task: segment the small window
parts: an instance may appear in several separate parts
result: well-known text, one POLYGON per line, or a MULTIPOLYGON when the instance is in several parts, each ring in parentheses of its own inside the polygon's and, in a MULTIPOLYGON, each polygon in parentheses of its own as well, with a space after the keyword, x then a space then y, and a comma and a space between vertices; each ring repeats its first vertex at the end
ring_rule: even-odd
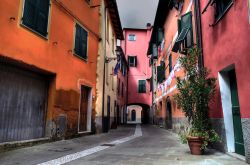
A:
POLYGON ((117 90, 117 94, 120 95, 120 79, 118 79, 117 90))
POLYGON ((135 56, 128 56, 128 60, 130 68, 131 67, 136 67, 137 65, 137 57, 135 56))
POLYGON ((146 93, 146 80, 139 80, 138 83, 138 92, 141 93, 146 93))
POLYGON ((80 57, 84 59, 87 59, 87 54, 88 38, 88 32, 84 29, 78 24, 76 24, 75 35, 75 44, 74 53, 80 57))
POLYGON ((121 94, 123 98, 124 95, 124 83, 122 81, 122 89, 121 94))
POLYGON ((136 41, 136 35, 134 34, 129 34, 128 39, 130 41, 136 41))
POLYGON ((172 55, 170 54, 168 59, 169 61, 169 73, 171 73, 172 69, 172 55))
POLYGON ((49 12, 50 0, 25 0, 22 19, 22 24, 27 27, 31 29, 36 32, 45 37, 47 37, 48 31, 47 33, 48 23, 48 18, 49 12))

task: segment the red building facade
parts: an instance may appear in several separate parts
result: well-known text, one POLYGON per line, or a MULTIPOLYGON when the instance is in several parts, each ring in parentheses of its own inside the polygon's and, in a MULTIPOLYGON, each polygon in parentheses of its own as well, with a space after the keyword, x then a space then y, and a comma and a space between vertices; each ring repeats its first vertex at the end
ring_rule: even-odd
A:
POLYGON ((152 103, 152 95, 150 91, 150 87, 151 69, 149 65, 149 60, 146 56, 147 50, 147 46, 150 36, 151 31, 151 27, 149 25, 147 29, 124 29, 124 33, 125 39, 122 43, 122 46, 125 53, 126 58, 128 62, 129 71, 128 74, 127 94, 128 98, 127 117, 128 121, 135 122, 148 122, 149 119, 150 107, 152 103), (136 113, 136 117, 132 117, 132 110, 141 111, 136 113), (128 107, 133 106, 135 107, 128 107), (131 119, 133 118, 136 120, 131 119))
POLYGON ((250 58, 250 33, 249 14, 248 1, 235 1, 229 0, 227 1, 212 3, 205 1, 201 1, 200 4, 202 14, 201 19, 202 25, 203 47, 204 65, 208 67, 211 71, 211 76, 217 77, 217 94, 214 103, 211 104, 211 111, 210 115, 211 119, 223 138, 223 147, 226 152, 234 152, 244 156, 245 155, 247 162, 250 162, 250 111, 249 113, 250 106, 248 103, 250 95, 249 91, 250 89, 250 83, 249 85, 250 78, 249 74, 250 70, 249 64, 250 58))

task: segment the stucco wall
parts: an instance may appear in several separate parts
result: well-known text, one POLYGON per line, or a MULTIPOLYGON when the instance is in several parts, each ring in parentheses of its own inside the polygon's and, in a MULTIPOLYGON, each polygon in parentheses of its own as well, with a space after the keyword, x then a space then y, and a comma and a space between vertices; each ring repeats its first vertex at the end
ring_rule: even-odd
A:
MULTIPOLYGON (((48 122, 54 119, 60 114, 66 114, 67 118, 67 129, 70 134, 77 134, 79 105, 80 87, 81 84, 91 87, 93 92, 92 94, 95 95, 95 89, 96 75, 89 71, 96 71, 96 60, 98 48, 98 31, 99 23, 98 19, 99 15, 97 10, 90 9, 88 4, 80 0, 75 0, 73 3, 66 0, 61 1, 68 10, 69 14, 59 5, 55 1, 51 1, 51 11, 49 17, 49 22, 48 29, 49 33, 47 39, 41 37, 20 25, 22 12, 23 0, 16 1, 12 0, 4 0, 0 2, 1 15, 0 16, 0 24, 2 25, 0 33, 1 38, 0 45, 0 55, 9 57, 13 59, 18 60, 55 74, 55 78, 51 85, 50 93, 47 117, 47 122, 48 122), (88 42, 88 60, 84 61, 73 54, 74 44, 74 33, 76 17, 80 20, 80 24, 86 28, 89 33, 88 42), (63 93, 70 97, 72 96, 74 100, 71 107, 68 107, 65 102, 58 100, 60 91, 64 91, 63 93), (14 16, 15 20, 11 19, 9 18, 14 16), (60 101, 60 106, 56 104, 60 101), (85 10, 85 14, 81 12, 85 10)), ((95 4, 99 2, 99 0, 94 0, 95 4)))

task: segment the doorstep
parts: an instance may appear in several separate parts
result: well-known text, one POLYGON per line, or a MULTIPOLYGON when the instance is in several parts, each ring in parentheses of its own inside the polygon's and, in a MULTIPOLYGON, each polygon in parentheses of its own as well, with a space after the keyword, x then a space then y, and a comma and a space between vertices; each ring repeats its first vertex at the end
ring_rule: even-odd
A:
POLYGON ((226 152, 226 154, 232 157, 236 158, 245 162, 246 162, 246 160, 245 156, 240 155, 236 153, 228 152, 226 152))
POLYGON ((51 139, 46 137, 47 138, 32 139, 28 140, 16 141, 8 142, 0 143, 0 152, 3 152, 19 148, 33 146, 39 144, 41 144, 46 143, 51 141, 51 139))

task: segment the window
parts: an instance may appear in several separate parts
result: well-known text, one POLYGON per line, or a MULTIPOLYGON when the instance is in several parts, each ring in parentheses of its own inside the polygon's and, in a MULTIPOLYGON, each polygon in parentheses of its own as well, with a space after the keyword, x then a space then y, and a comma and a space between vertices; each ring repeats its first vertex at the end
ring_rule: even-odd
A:
POLYGON ((117 92, 118 95, 120 95, 120 79, 118 79, 117 92))
POLYGON ((226 12, 233 3, 233 0, 219 0, 221 1, 216 1, 216 11, 215 16, 216 22, 220 20, 221 18, 226 12))
POLYGON ((131 67, 136 67, 137 65, 137 57, 135 56, 128 56, 128 60, 130 68, 131 67))
POLYGON ((172 55, 170 54, 168 59, 169 61, 169 73, 171 73, 172 69, 172 55))
POLYGON ((176 52, 180 51, 180 52, 185 54, 188 48, 191 48, 193 45, 193 38, 192 21, 192 12, 188 12, 188 13, 182 16, 181 19, 178 20, 178 36, 174 45, 172 51, 176 52))
POLYGON ((84 59, 87 59, 87 44, 88 36, 88 32, 84 29, 78 24, 76 24, 75 29, 75 44, 74 53, 80 57, 84 59))
POLYGON ((121 94, 123 98, 124 95, 124 83, 122 81, 122 89, 121 94))
POLYGON ((141 93, 146 93, 146 80, 139 80, 138 83, 138 92, 141 93))
POLYGON ((232 5, 233 4, 233 0, 209 0, 207 4, 204 9, 203 8, 202 14, 205 13, 208 7, 211 6, 215 5, 215 21, 213 25, 216 25, 219 21, 222 18, 232 5))
POLYGON ((131 41, 136 41, 136 35, 134 34, 129 34, 128 36, 128 40, 131 41))
POLYGON ((158 83, 162 83, 165 79, 165 67, 161 65, 159 66, 157 66, 157 81, 158 83))
POLYGON ((48 31, 47 32, 48 22, 49 8, 50 4, 50 0, 25 0, 23 14, 22 19, 22 23, 24 26, 29 28, 35 32, 36 32, 44 37, 47 37, 48 31))

